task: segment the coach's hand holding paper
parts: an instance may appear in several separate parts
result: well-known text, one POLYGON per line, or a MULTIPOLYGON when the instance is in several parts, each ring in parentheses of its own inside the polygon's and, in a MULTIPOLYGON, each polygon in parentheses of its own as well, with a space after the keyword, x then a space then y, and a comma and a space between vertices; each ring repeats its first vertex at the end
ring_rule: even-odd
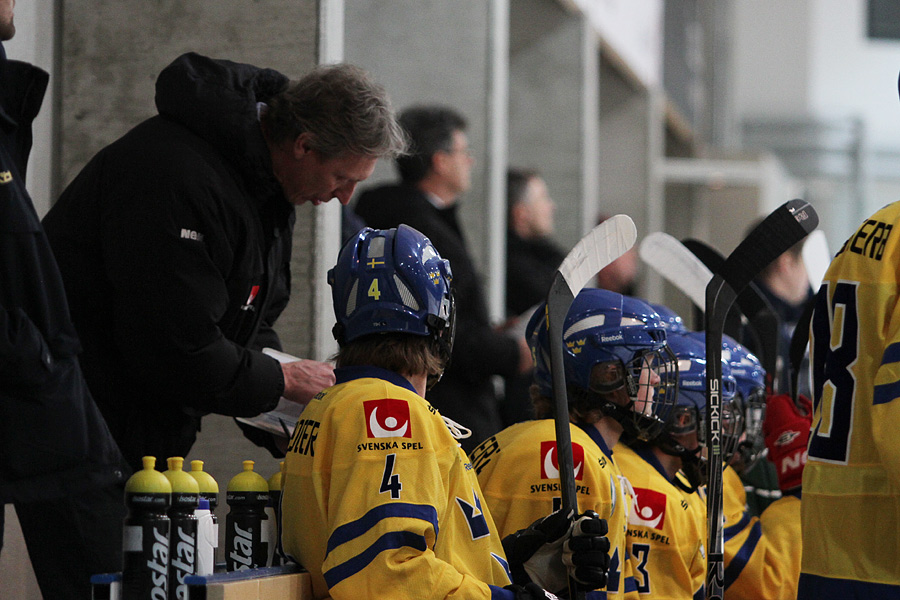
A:
POLYGON ((335 384, 335 377, 333 368, 330 364, 311 360, 298 359, 284 353, 278 352, 279 356, 274 356, 276 351, 266 348, 263 352, 279 360, 282 364, 285 386, 283 397, 288 400, 305 405, 319 392, 335 384))
POLYGON ((263 353, 281 362, 285 380, 285 392, 274 409, 251 418, 237 418, 238 421, 268 432, 276 436, 287 438, 292 434, 298 418, 306 405, 316 394, 335 383, 333 368, 330 364, 299 358, 286 353, 269 348, 264 348, 263 353))

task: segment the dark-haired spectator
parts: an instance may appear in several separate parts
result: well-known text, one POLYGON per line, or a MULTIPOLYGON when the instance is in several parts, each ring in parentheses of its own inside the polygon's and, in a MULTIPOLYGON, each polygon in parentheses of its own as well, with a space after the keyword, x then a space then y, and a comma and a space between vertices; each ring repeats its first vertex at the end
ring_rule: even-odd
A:
POLYGON ((474 162, 468 144, 465 119, 454 110, 443 106, 415 106, 402 111, 399 120, 410 140, 410 153, 397 158, 396 164, 402 182, 365 191, 357 201, 356 212, 372 227, 386 229, 405 223, 426 235, 444 258, 450 259, 453 272, 453 288, 457 306, 457 335, 450 365, 440 382, 429 392, 429 401, 445 415, 472 430, 473 435, 461 441, 466 452, 503 427, 491 377, 496 375, 507 376, 528 372, 531 366, 531 357, 524 338, 514 338, 498 331, 491 325, 480 277, 470 256, 457 216, 458 200, 470 187, 470 174, 474 162))

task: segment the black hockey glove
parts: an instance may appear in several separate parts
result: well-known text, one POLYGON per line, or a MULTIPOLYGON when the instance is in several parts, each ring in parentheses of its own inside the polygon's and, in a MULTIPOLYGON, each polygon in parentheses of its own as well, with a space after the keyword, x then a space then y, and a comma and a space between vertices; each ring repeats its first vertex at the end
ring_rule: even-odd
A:
POLYGON ((504 589, 514 592, 516 600, 559 600, 558 596, 548 592, 535 583, 528 583, 523 587, 515 584, 507 586, 504 589))
POLYGON ((503 544, 513 577, 513 582, 521 586, 533 581, 545 589, 561 592, 568 589, 568 567, 572 568, 573 577, 580 589, 594 590, 605 586, 609 562, 609 540, 605 537, 608 530, 607 523, 592 511, 587 511, 572 522, 562 511, 558 511, 505 538, 503 544))

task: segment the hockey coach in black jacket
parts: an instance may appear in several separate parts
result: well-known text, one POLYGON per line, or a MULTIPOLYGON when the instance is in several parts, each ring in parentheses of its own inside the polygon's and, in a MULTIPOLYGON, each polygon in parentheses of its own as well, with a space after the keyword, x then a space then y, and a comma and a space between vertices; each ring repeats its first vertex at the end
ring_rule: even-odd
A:
POLYGON ((319 67, 294 84, 277 71, 185 53, 162 71, 156 85, 157 114, 99 152, 81 171, 43 221, 62 272, 75 324, 85 348, 83 363, 88 383, 128 462, 138 469, 142 455, 185 456, 193 444, 203 413, 250 417, 273 408, 281 396, 303 403, 335 381, 330 364, 304 361, 282 365, 257 350, 266 346, 281 348, 272 326, 290 298, 290 257, 295 205, 310 202, 317 205, 335 198, 346 205, 358 182, 370 176, 378 157, 391 157, 404 150, 405 138, 396 121, 384 90, 351 65, 319 67))

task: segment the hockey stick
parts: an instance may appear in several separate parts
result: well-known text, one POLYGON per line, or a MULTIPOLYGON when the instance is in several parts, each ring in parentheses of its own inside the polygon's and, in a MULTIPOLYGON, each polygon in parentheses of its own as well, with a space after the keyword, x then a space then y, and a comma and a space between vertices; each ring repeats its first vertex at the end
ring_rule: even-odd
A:
POLYGON ((799 374, 809 341, 809 333, 812 315, 816 300, 816 296, 812 296, 806 303, 792 335, 789 354, 790 366, 791 396, 794 403, 798 408, 802 408, 799 402, 799 374))
POLYGON ((708 563, 706 590, 708 599, 722 600, 724 592, 724 539, 722 493, 723 448, 721 433, 722 338, 725 319, 729 309, 739 294, 764 267, 794 244, 803 238, 818 225, 818 217, 812 206, 802 200, 791 200, 777 209, 751 231, 726 260, 707 286, 705 322, 707 369, 706 385, 707 407, 708 492, 707 501, 709 538, 707 551, 708 563))
POLYGON ((666 280, 689 298, 700 311, 705 311, 706 293, 706 288, 712 277, 712 272, 701 260, 684 245, 674 237, 664 232, 653 232, 643 239, 639 248, 639 255, 645 263, 666 280))
MULTIPOLYGON (((602 269, 629 250, 634 245, 637 235, 635 226, 631 218, 625 215, 615 215, 597 226, 577 243, 562 262, 555 275, 548 293, 546 312, 550 346, 555 428, 562 507, 573 517, 578 514, 577 502, 566 383, 565 379, 563 327, 569 308, 582 287, 602 269)), ((583 594, 577 590, 570 575, 569 580, 569 598, 582 598, 583 594)))
MULTIPOLYGON (((752 281, 737 297, 737 305, 751 327, 751 331, 755 336, 758 347, 753 349, 759 356, 762 365, 766 372, 766 394, 774 394, 779 352, 780 330, 780 319, 768 300, 752 281)), ((726 260, 717 250, 699 240, 689 239, 682 243, 712 270, 719 271, 726 260)), ((725 332, 743 344, 741 336, 731 332, 726 321, 725 332)))

